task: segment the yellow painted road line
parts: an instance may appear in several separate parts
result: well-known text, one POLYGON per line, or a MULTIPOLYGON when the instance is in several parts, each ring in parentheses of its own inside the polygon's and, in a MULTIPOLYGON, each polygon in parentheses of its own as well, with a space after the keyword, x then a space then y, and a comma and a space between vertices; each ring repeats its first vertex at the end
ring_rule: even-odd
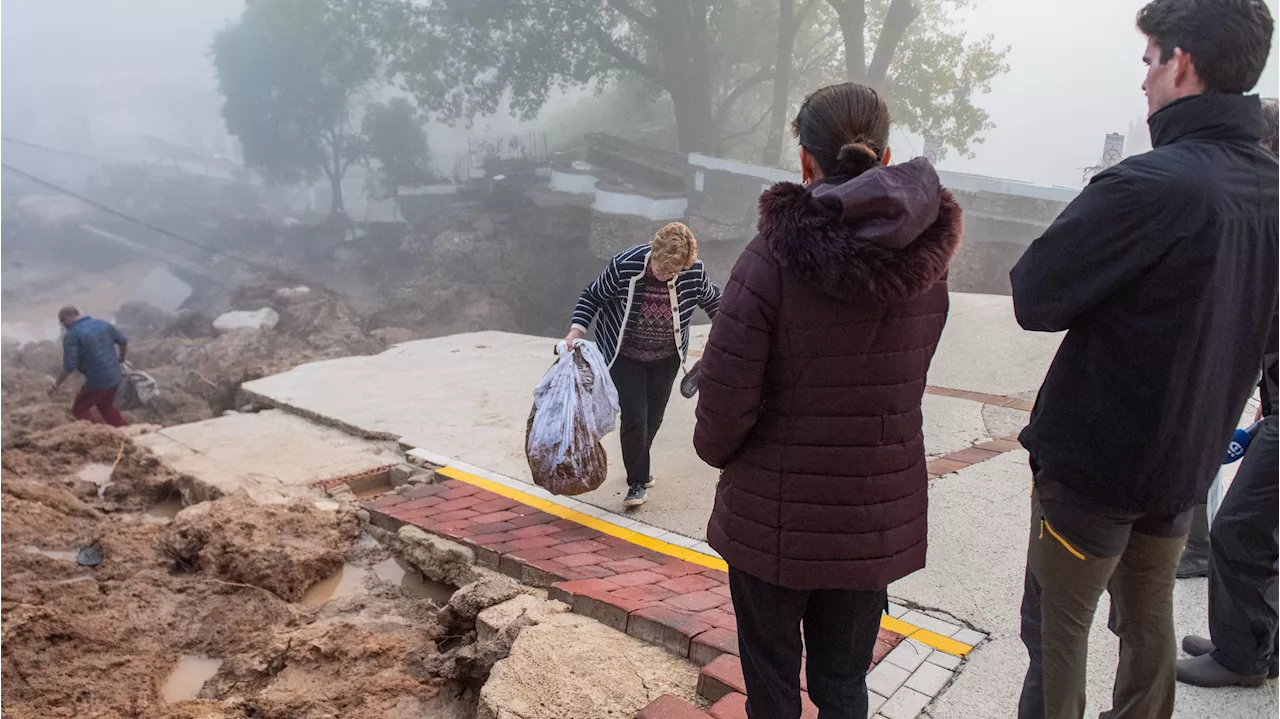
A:
POLYGON ((971 651, 974 647, 925 629, 917 627, 909 623, 885 614, 881 620, 881 627, 918 641, 926 645, 943 652, 955 656, 963 657, 971 651))
MULTIPOLYGON (((727 572, 727 564, 721 559, 662 541, 563 506, 557 503, 452 467, 444 467, 436 470, 438 474, 472 485, 561 518, 566 519, 636 545, 702 566, 727 572)), ((922 643, 945 653, 962 657, 968 654, 973 647, 884 614, 881 620, 881 627, 922 643)))
POLYGON ((527 505, 561 518, 570 520, 608 535, 682 560, 712 569, 727 571, 727 564, 721 559, 656 539, 566 507, 556 503, 451 467, 445 467, 436 471, 441 475, 464 482, 527 505))

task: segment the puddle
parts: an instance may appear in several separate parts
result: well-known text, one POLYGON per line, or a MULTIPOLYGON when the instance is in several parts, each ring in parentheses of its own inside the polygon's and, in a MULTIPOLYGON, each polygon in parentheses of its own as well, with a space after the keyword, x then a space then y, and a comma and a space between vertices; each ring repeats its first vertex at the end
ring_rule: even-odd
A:
POLYGON ((364 591, 365 580, 368 575, 368 570, 357 566, 347 564, 337 572, 309 588, 302 598, 302 603, 313 606, 322 605, 334 599, 350 596, 364 591))
POLYGON ((142 516, 144 521, 163 524, 171 521, 184 506, 180 497, 175 497, 161 501, 149 508, 142 516))
POLYGON ((374 484, 353 492, 354 497, 358 499, 368 499, 377 497, 392 491, 394 489, 389 480, 384 483, 374 484))
POLYGON ((111 484, 111 477, 114 467, 111 465, 103 463, 91 463, 83 466, 76 474, 77 478, 83 481, 91 482, 98 487, 98 495, 99 499, 103 499, 106 488, 111 484))
POLYGON ((28 545, 23 550, 28 553, 37 554, 64 561, 77 562, 78 550, 49 550, 40 548, 33 545, 28 545))
POLYGON ((372 568, 378 577, 398 586, 409 596, 426 598, 440 604, 446 603, 455 591, 455 588, 443 583, 427 579, 406 562, 398 557, 391 557, 377 564, 372 568))
POLYGON ((171 703, 196 699, 205 683, 215 675, 224 660, 200 655, 185 655, 179 661, 167 678, 162 689, 162 697, 166 703, 171 703))

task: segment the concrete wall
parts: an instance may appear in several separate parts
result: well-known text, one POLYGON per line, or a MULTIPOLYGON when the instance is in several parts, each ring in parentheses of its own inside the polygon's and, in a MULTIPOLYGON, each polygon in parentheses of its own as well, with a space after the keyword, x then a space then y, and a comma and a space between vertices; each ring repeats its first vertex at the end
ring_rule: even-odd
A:
MULTIPOLYGON (((1039 236, 1076 193, 1074 189, 1042 186, 959 173, 938 172, 944 185, 950 189, 965 212, 965 240, 951 267, 950 284, 954 291, 1009 294, 1008 272, 1033 239, 1039 236)), ((701 155, 691 153, 685 176, 689 202, 687 221, 699 239, 700 253, 711 267, 725 271, 755 232, 758 199, 762 191, 776 182, 800 182, 799 174, 701 155)))

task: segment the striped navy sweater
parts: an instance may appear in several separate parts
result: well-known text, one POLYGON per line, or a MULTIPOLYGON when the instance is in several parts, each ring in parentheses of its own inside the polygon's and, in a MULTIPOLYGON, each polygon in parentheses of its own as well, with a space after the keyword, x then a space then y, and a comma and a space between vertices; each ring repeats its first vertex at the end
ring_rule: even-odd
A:
MULTIPOLYGON (((626 331, 639 310, 637 286, 645 274, 650 245, 640 245, 624 251, 614 257, 599 278, 586 287, 580 296, 573 315, 573 326, 586 332, 593 320, 597 320, 596 339, 601 351, 611 366, 616 358, 626 331)), ((699 260, 690 268, 679 273, 668 284, 672 298, 673 318, 672 338, 680 349, 681 359, 687 356, 689 344, 689 327, 695 308, 700 307, 713 319, 718 311, 722 290, 708 278, 703 263, 699 260)))

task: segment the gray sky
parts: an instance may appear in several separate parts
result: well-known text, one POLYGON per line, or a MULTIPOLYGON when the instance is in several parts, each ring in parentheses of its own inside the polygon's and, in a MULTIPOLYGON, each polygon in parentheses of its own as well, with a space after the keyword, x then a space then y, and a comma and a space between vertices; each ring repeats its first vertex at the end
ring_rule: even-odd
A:
MULTIPOLYGON (((214 32, 243 9, 243 0, 93 0, 6 0, 0 25, 5 133, 52 144, 121 142, 130 131, 153 132, 168 125, 181 124, 191 141, 206 142, 220 127, 212 70, 206 53, 214 32), (94 107, 106 107, 107 118, 87 134, 48 110, 33 118, 28 109, 45 105, 69 85, 92 88, 94 107)), ((997 124, 971 159, 951 157, 941 162, 944 169, 1072 187, 1080 186, 1081 168, 1097 163, 1106 132, 1128 133, 1130 123, 1145 117, 1145 101, 1141 91, 1143 39, 1134 27, 1134 17, 1144 0, 975 0, 961 18, 971 34, 994 34, 999 45, 1010 45, 1010 72, 994 81, 991 94, 976 98, 997 124)), ((521 126, 511 118, 496 117, 478 120, 473 134, 517 132, 521 126)), ((464 147, 447 147, 467 134, 440 129, 431 132, 434 150, 459 153, 464 147)), ((1259 88, 1263 95, 1280 95, 1275 48, 1259 88)), ((895 132, 894 143, 920 143, 895 132)))
MULTIPOLYGON (((1146 103, 1140 87, 1146 70, 1142 60, 1146 42, 1133 24, 1137 11, 1146 3, 1142 0, 975 0, 965 17, 966 28, 974 35, 994 34, 998 44, 1010 45, 1009 63, 1012 71, 994 81, 991 94, 979 97, 975 102, 988 111, 997 128, 987 133, 985 144, 975 146, 974 159, 952 157, 940 163, 940 168, 1078 188, 1083 168, 1099 162, 1107 132, 1127 133, 1131 121, 1146 119, 1146 103)), ((1257 91, 1266 96, 1278 96, 1278 84, 1276 39, 1273 35, 1273 49, 1257 91)), ((1266 0, 1275 16, 1276 0, 1266 0)))

